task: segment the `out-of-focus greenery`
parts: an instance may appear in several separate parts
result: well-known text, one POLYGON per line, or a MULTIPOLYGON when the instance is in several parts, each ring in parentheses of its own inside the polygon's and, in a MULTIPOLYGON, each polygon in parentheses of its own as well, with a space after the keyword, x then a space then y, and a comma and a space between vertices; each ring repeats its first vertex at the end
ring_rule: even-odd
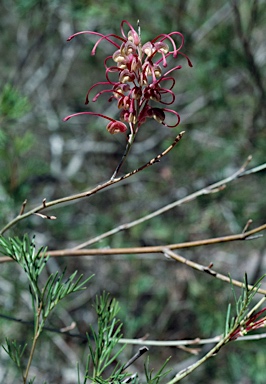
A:
MULTIPOLYGON (((238 2, 241 21, 241 29, 231 1, 189 0, 146 0, 142 1, 70 0, 63 1, 3 0, 0 5, 1 56, 0 105, 0 204, 2 225, 19 213, 25 198, 30 208, 45 199, 49 200, 82 191, 100 183, 111 176, 124 151, 126 138, 108 135, 103 120, 93 117, 84 117, 63 123, 61 119, 70 113, 86 110, 103 113, 116 118, 118 114, 115 105, 108 102, 108 96, 84 106, 86 91, 97 81, 105 80, 104 58, 113 52, 108 42, 101 42, 94 57, 89 54, 97 38, 90 35, 80 36, 67 43, 68 35, 81 30, 93 30, 104 34, 120 32, 120 21, 126 19, 135 26, 140 21, 143 42, 160 34, 178 30, 185 35, 184 51, 193 62, 193 68, 188 68, 184 59, 178 58, 183 67, 176 75, 175 91, 177 96, 174 108, 181 116, 181 125, 172 131, 150 120, 142 127, 124 168, 124 172, 137 168, 164 150, 182 129, 187 132, 174 150, 159 163, 119 185, 82 201, 56 208, 52 212, 58 220, 48 222, 34 216, 22 222, 11 230, 10 234, 22 235, 26 232, 36 235, 36 241, 53 249, 72 247, 118 225, 138 218, 238 170, 249 154, 253 156, 252 166, 265 162, 266 144, 265 118, 266 114, 265 93, 266 56, 265 33, 266 2, 243 0, 238 2), (254 63, 246 51, 247 43, 254 63)), ((69 299, 60 313, 54 315, 52 326, 59 328, 76 321, 80 332, 88 331, 90 323, 96 321, 90 312, 88 303, 94 295, 105 289, 119 300, 125 337, 141 337, 148 334, 151 339, 182 339, 213 336, 222 332, 228 302, 231 298, 230 287, 158 256, 140 258, 127 257, 51 260, 51 272, 68 266, 69 271, 78 269, 87 275, 95 273, 94 288, 74 299, 69 299)), ((241 232, 248 219, 252 218, 255 226, 265 222, 265 172, 237 180, 219 193, 202 197, 95 245, 113 247, 163 244, 187 241, 241 232)), ((240 383, 245 379, 251 383, 263 383, 263 368, 265 364, 265 340, 254 343, 236 343, 228 346, 184 383, 240 383)), ((215 269, 241 280, 246 270, 252 283, 265 271, 265 240, 261 238, 250 242, 226 244, 183 251, 184 256, 206 265, 213 261, 215 269)), ((74 382, 68 379, 84 347, 74 340, 47 333, 38 357, 42 363, 40 374, 49 382, 74 382), (51 373, 50 367, 56 356, 58 363, 51 373)), ((24 293, 21 273, 11 264, 2 267, 0 312, 28 320, 29 298, 24 293)), ((179 349, 154 349, 149 353, 161 363, 172 354, 170 365, 177 370, 180 362, 192 357, 179 349)), ((14 333, 24 338, 26 327, 1 320, 2 334, 14 333)), ((1 367, 7 363, 1 356, 1 367)))

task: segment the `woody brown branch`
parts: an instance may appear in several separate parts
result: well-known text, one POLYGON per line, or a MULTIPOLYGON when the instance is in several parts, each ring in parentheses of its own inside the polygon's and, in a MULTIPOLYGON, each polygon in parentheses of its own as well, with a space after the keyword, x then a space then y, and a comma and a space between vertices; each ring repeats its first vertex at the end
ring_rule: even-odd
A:
MULTIPOLYGON (((174 250, 201 246, 208 245, 212 245, 222 243, 237 241, 246 240, 262 231, 266 230, 266 223, 260 226, 248 231, 239 234, 207 239, 173 244, 155 246, 137 247, 120 248, 116 248, 88 249, 81 249, 77 250, 73 249, 53 250, 48 252, 49 256, 53 257, 80 256, 105 256, 133 254, 142 254, 159 253, 163 253, 166 248, 170 250, 174 250)), ((13 261, 8 257, 1 257, 0 262, 13 261)))

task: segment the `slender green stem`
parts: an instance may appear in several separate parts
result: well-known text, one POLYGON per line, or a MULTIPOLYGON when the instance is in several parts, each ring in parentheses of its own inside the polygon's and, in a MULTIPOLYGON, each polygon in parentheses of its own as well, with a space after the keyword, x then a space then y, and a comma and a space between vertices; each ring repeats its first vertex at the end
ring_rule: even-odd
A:
POLYGON ((40 324, 40 317, 41 311, 39 308, 38 310, 35 317, 34 333, 33 342, 31 348, 29 357, 24 375, 23 376, 23 384, 26 384, 29 373, 30 367, 32 363, 33 357, 35 350, 38 338, 39 338, 40 334, 42 328, 40 324))
POLYGON ((26 384, 29 372, 30 367, 32 362, 33 357, 36 346, 37 341, 39 334, 37 334, 34 336, 33 343, 31 349, 30 354, 27 365, 24 376, 23 377, 23 383, 26 384))
POLYGON ((216 354, 219 350, 228 340, 229 335, 228 335, 225 337, 217 344, 205 355, 199 360, 195 363, 186 368, 178 373, 172 380, 167 383, 168 384, 174 384, 178 382, 182 379, 187 376, 191 373, 197 368, 211 357, 216 354))

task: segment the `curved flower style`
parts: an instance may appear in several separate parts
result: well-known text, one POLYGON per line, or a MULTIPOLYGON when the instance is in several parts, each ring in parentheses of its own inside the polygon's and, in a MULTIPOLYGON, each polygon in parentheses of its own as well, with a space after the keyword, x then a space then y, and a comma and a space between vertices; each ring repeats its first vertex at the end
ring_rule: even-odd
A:
POLYGON ((85 114, 95 115, 110 120, 106 128, 112 134, 126 132, 129 126, 131 136, 135 135, 141 125, 145 122, 147 118, 152 118, 163 125, 171 128, 177 126, 180 121, 180 116, 176 111, 164 107, 173 104, 175 100, 175 95, 172 90, 175 84, 174 78, 170 74, 175 71, 181 69, 181 65, 176 66, 167 71, 163 75, 163 68, 167 67, 167 59, 171 56, 176 59, 180 55, 184 56, 187 60, 189 66, 192 67, 192 63, 186 55, 180 51, 184 43, 184 36, 179 32, 172 32, 168 34, 161 34, 152 40, 142 45, 140 36, 128 21, 124 20, 121 23, 121 31, 122 37, 114 34, 103 35, 97 32, 89 31, 78 32, 69 37, 68 41, 81 34, 92 34, 100 37, 92 49, 92 55, 95 55, 98 45, 105 40, 112 44, 116 49, 113 55, 106 58, 104 63, 106 70, 106 81, 97 83, 90 87, 86 96, 85 104, 88 104, 91 92, 95 87, 103 86, 108 88, 99 91, 92 99, 93 103, 102 95, 106 93, 111 93, 109 101, 115 100, 120 111, 120 121, 115 120, 107 116, 98 113, 88 112, 82 112, 73 114, 66 117, 64 121, 78 115, 85 114), (176 123, 169 125, 165 122, 165 113, 173 114, 176 118, 176 123), (113 82, 108 75, 113 73, 117 74, 118 80, 113 82), (173 37, 177 36, 182 39, 179 46, 177 47, 173 37), (111 58, 116 65, 108 66, 107 63, 111 58), (125 24, 130 29, 126 36, 124 29, 125 24), (162 107, 155 107, 156 103, 161 104, 162 107), (170 84, 169 89, 163 84, 170 84), (114 39, 118 40, 119 44, 114 39))

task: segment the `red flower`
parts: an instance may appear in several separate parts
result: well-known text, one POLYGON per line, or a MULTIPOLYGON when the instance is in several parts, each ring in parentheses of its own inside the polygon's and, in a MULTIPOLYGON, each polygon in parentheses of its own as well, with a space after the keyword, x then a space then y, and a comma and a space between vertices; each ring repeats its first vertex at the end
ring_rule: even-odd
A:
POLYGON ((174 78, 168 75, 177 70, 182 69, 180 65, 174 67, 163 74, 163 68, 167 67, 167 59, 170 56, 177 58, 179 54, 187 59, 188 65, 192 67, 192 64, 188 57, 180 51, 184 43, 184 36, 179 32, 172 32, 168 34, 161 34, 149 42, 145 43, 142 47, 140 37, 129 22, 123 20, 121 24, 121 33, 122 37, 114 34, 103 35, 97 32, 89 31, 79 32, 69 37, 68 41, 81 34, 92 34, 100 37, 92 49, 92 55, 94 55, 99 44, 105 40, 112 44, 116 49, 113 55, 106 58, 104 63, 106 71, 106 81, 102 82, 98 82, 89 88, 86 97, 85 104, 89 104, 89 99, 91 92, 95 87, 102 86, 107 86, 107 88, 100 91, 92 98, 93 103, 102 95, 106 93, 111 93, 109 101, 116 100, 118 109, 121 109, 120 118, 123 123, 101 114, 89 112, 81 112, 65 117, 65 121, 77 115, 84 114, 89 114, 99 116, 111 121, 107 126, 107 130, 113 134, 127 131, 127 124, 131 134, 136 134, 140 126, 145 122, 147 118, 154 118, 155 120, 168 127, 175 127, 179 124, 180 120, 179 114, 175 111, 167 108, 154 106, 154 102, 164 105, 170 105, 174 103, 175 99, 175 95, 172 90, 175 84, 174 78), (168 125, 165 121, 165 113, 175 114, 177 120, 174 125, 168 125), (115 82, 110 80, 109 73, 117 73, 118 80, 115 82), (174 37, 182 38, 179 46, 177 48, 174 37), (109 59, 113 61, 116 65, 108 66, 109 59), (129 29, 127 36, 124 30, 125 24, 129 29), (164 87, 164 84, 170 84, 170 88, 164 87), (118 40, 119 44, 115 41, 118 40))

